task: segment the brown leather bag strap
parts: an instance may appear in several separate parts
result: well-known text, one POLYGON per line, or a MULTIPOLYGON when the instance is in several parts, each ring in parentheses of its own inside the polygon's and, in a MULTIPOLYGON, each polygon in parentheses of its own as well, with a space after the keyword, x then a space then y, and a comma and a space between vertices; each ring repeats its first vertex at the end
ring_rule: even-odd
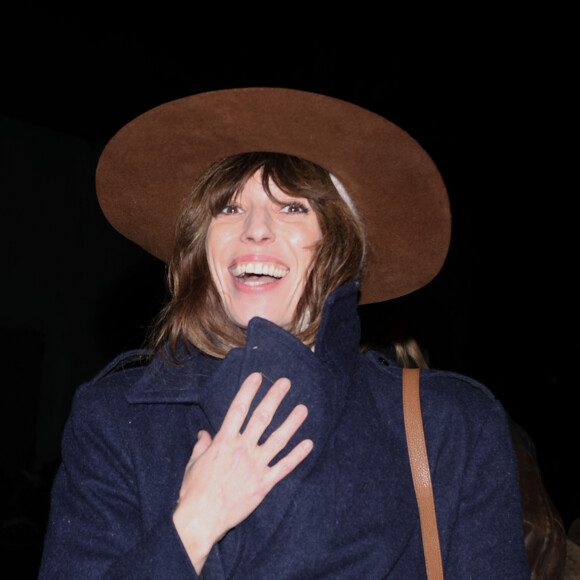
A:
POLYGON ((419 381, 420 373, 419 369, 403 369, 403 407, 406 436, 413 481, 419 509, 422 536, 428 580, 443 580, 443 570, 432 485, 426 448, 420 402, 419 381))

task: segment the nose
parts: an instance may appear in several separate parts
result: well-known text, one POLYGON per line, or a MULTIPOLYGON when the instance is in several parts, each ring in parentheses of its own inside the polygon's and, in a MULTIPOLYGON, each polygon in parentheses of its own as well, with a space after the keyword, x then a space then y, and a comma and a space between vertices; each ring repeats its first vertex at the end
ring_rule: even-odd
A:
POLYGON ((275 238, 271 217, 266 208, 253 208, 247 215, 244 224, 244 228, 242 234, 242 241, 251 242, 260 244, 272 242, 275 238))

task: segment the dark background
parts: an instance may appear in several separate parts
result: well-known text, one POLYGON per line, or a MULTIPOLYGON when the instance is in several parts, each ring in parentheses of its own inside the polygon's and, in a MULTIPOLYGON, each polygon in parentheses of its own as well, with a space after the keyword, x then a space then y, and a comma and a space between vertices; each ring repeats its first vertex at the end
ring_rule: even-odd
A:
POLYGON ((575 372, 578 351, 576 290, 577 244, 573 228, 577 183, 568 176, 576 134, 573 124, 573 77, 577 72, 566 12, 525 12, 426 13, 414 7, 409 16, 367 11, 313 15, 302 6, 246 11, 195 9, 188 13, 167 6, 165 12, 120 14, 99 4, 81 14, 25 5, 19 14, 5 14, 1 27, 0 190, 2 199, 0 333, 4 373, 1 412, 3 558, 17 561, 22 575, 35 576, 44 530, 50 486, 59 457, 59 440, 74 390, 117 354, 142 343, 148 324, 164 299, 163 266, 115 232, 100 213, 94 192, 94 171, 101 147, 123 124, 155 105, 201 91, 242 86, 280 86, 314 91, 353 101, 389 118, 415 137, 436 161, 448 186, 455 221, 449 258, 437 280, 415 294, 386 304, 360 308, 366 339, 382 338, 401 327, 418 339, 433 366, 465 373, 486 383, 535 443, 545 483, 567 526, 580 514, 580 495, 574 481, 578 463, 578 383, 575 372))

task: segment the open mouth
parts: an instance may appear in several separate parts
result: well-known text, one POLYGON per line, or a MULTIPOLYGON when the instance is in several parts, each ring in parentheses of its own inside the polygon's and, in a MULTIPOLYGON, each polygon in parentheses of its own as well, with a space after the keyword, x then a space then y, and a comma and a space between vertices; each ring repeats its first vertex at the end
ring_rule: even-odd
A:
POLYGON ((266 262, 248 262, 246 263, 237 263, 229 268, 230 273, 241 283, 254 286, 272 283, 277 281, 284 277, 288 274, 289 269, 278 264, 266 262))

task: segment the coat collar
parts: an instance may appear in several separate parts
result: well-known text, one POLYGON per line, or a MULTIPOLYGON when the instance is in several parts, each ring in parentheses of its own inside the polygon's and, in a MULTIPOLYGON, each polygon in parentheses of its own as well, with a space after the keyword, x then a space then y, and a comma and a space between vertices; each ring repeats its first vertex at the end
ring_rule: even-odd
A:
MULTIPOLYGON (((287 331, 264 319, 256 317, 249 322, 246 348, 234 348, 223 360, 207 356, 192 348, 189 354, 183 346, 180 353, 185 362, 178 366, 170 363, 158 352, 142 376, 127 394, 129 403, 186 403, 203 405, 208 402, 208 393, 212 393, 214 384, 222 385, 232 383, 231 378, 235 376, 236 389, 248 373, 254 359, 267 357, 269 353, 275 353, 277 361, 284 360, 284 356, 299 360, 302 365, 317 367, 321 365, 337 376, 351 375, 360 338, 360 324, 356 311, 360 283, 356 282, 343 286, 331 293, 324 307, 321 324, 313 352, 287 331)), ((223 387, 218 389, 221 398, 231 401, 235 392, 224 392, 223 387)))

